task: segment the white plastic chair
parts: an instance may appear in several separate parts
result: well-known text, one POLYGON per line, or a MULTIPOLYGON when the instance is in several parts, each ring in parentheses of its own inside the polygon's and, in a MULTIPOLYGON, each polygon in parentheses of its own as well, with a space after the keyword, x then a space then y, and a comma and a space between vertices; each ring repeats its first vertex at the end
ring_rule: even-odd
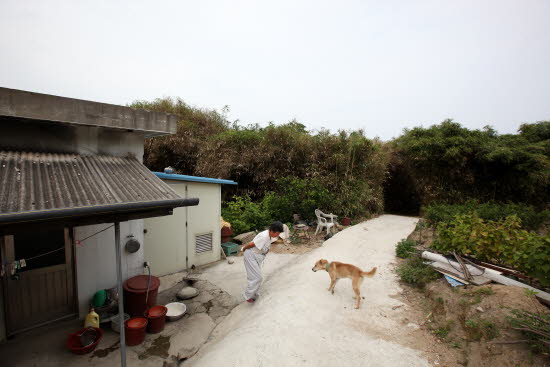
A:
POLYGON ((326 228, 327 234, 327 236, 330 232, 331 228, 336 228, 335 225, 336 223, 335 218, 337 218, 337 216, 333 214, 326 214, 319 210, 319 209, 315 209, 315 214, 317 218, 317 228, 315 234, 317 236, 318 232, 323 230, 323 228, 326 228))

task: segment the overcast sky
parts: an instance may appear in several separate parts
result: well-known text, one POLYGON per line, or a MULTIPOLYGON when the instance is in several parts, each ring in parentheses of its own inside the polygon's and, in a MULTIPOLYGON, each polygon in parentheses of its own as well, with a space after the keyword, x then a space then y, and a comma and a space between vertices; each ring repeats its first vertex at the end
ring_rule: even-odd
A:
POLYGON ((521 123, 550 120, 550 0, 454 0, 301 1, 297 0, 258 1, 160 1, 119 0, 115 1, 66 1, 0 0, 0 86, 117 104, 166 96, 181 97, 191 105, 219 109, 228 104, 230 108, 229 118, 244 123, 283 123, 295 118, 311 129, 328 128, 332 130, 364 128, 367 136, 387 140, 399 135, 404 127, 429 126, 450 117, 473 129, 490 124, 501 133, 514 133, 521 123))

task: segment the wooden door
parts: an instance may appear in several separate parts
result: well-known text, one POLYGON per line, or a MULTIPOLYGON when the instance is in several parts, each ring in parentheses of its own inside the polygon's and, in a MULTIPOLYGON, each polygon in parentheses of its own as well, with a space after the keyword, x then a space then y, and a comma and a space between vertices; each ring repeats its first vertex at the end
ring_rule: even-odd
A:
POLYGON ((12 275, 8 268, 3 278, 7 334, 12 335, 31 328, 76 315, 76 308, 74 284, 73 250, 70 229, 45 229, 47 230, 31 231, 3 237, 2 246, 2 257, 4 264, 10 264, 17 260, 25 259, 26 266, 19 269, 12 275))

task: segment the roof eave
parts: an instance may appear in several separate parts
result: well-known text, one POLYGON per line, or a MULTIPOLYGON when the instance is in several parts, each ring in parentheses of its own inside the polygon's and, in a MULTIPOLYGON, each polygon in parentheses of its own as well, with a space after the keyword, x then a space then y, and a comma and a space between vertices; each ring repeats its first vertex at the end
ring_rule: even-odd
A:
MULTIPOLYGON (((143 213, 141 218, 148 217, 146 213, 151 212, 150 217, 158 216, 157 214, 153 215, 153 212, 164 209, 174 209, 179 207, 196 206, 199 202, 199 198, 193 198, 185 199, 176 199, 155 201, 122 203, 94 206, 69 208, 13 213, 6 213, 0 214, 0 227, 14 225, 63 220, 75 220, 82 218, 105 215, 110 217, 109 222, 113 222, 112 218, 118 215, 125 217, 128 213, 139 212, 143 213)), ((106 222, 98 218, 97 223, 103 223, 106 222)))

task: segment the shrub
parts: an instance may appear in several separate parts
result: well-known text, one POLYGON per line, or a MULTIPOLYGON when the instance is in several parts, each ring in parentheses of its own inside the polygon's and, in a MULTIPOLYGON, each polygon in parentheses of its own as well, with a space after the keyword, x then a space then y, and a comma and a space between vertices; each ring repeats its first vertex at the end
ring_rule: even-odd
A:
POLYGON ((539 279, 543 285, 550 284, 550 236, 540 236, 532 232, 527 231, 521 228, 521 220, 516 216, 511 216, 499 221, 484 221, 475 213, 471 215, 459 215, 447 223, 440 223, 438 230, 438 237, 431 246, 437 250, 444 253, 455 251, 459 253, 472 256, 480 260, 494 262, 517 269, 539 279))
POLYGON ((479 130, 470 130, 451 120, 427 128, 421 127, 405 130, 403 134, 393 142, 394 155, 397 156, 403 171, 411 176, 410 183, 422 204, 427 205, 433 202, 461 203, 469 199, 528 202, 536 205, 550 201, 550 155, 549 142, 550 121, 544 121, 533 124, 522 125, 518 135, 500 135, 490 127, 479 130))
POLYGON ((295 177, 286 177, 276 180, 276 192, 267 194, 262 200, 264 207, 272 213, 273 217, 285 222, 291 222, 293 219, 292 214, 299 214, 304 220, 315 218, 315 209, 320 208, 327 211, 333 209, 334 199, 334 194, 329 191, 318 178, 307 178, 303 179, 295 177))
POLYGON ((235 196, 233 201, 227 203, 225 207, 222 208, 222 215, 225 220, 231 223, 233 231, 236 233, 242 233, 258 229, 262 229, 270 224, 272 219, 270 212, 266 210, 261 203, 253 202, 250 197, 245 195, 246 196, 235 196))
POLYGON ((422 259, 418 256, 412 256, 403 262, 402 264, 397 267, 397 273, 400 277, 402 281, 413 286, 420 288, 424 288, 426 284, 438 278, 439 274, 432 268, 424 263, 422 259))
POLYGON ((550 315, 543 313, 534 313, 522 310, 514 309, 516 310, 512 310, 512 316, 508 318, 509 321, 512 327, 519 329, 526 338, 527 336, 529 346, 537 353, 550 353, 550 315))
POLYGON ((498 221, 512 215, 517 215, 521 220, 523 226, 529 230, 537 230, 542 224, 550 219, 550 210, 537 211, 534 207, 526 204, 502 203, 489 202, 487 203, 479 203, 476 201, 469 201, 463 204, 456 204, 436 203, 428 205, 423 208, 425 217, 432 225, 436 225, 442 222, 449 222, 457 215, 463 215, 476 213, 481 219, 493 221, 498 221))
POLYGON ((415 249, 416 243, 414 240, 403 239, 397 244, 396 249, 396 256, 404 259, 410 257, 415 253, 415 249))

